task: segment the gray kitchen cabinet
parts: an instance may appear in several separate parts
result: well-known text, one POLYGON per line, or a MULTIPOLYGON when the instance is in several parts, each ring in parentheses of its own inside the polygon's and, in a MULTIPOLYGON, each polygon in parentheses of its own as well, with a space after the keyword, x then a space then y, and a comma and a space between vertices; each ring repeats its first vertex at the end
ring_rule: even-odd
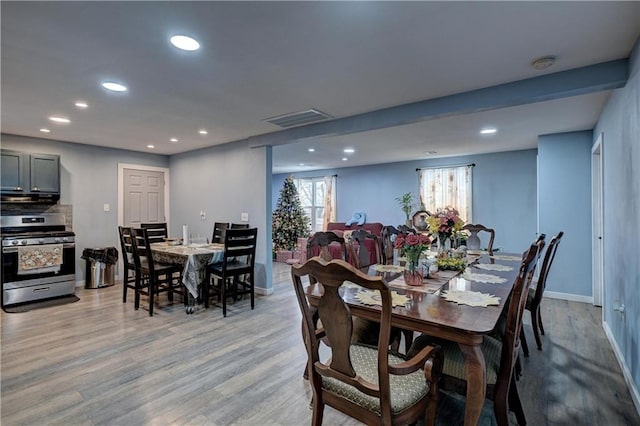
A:
POLYGON ((3 149, 1 152, 1 181, 0 186, 2 193, 11 194, 34 194, 38 193, 51 194, 59 194, 60 190, 60 159, 58 155, 42 154, 32 154, 3 149))
POLYGON ((3 149, 1 152, 1 179, 0 188, 3 193, 23 193, 29 190, 27 182, 29 176, 27 170, 29 166, 28 161, 28 155, 21 152, 3 149))
POLYGON ((60 193, 60 178, 59 165, 60 159, 58 155, 36 154, 30 154, 30 192, 53 193, 60 193))

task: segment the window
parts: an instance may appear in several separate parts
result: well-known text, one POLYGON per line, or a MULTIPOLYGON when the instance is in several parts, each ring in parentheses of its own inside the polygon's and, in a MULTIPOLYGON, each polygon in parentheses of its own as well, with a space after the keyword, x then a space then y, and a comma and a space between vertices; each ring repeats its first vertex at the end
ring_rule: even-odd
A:
POLYGON ((299 194, 301 205, 311 224, 311 232, 325 231, 328 223, 335 220, 335 176, 326 176, 328 177, 305 178, 295 179, 295 184, 299 194))
POLYGON ((324 203, 324 197, 325 191, 324 178, 303 178, 301 179, 296 179, 295 181, 301 203, 305 213, 310 218, 311 228, 312 232, 323 231, 324 203))
POLYGON ((469 224, 472 220, 472 169, 473 165, 465 166, 420 169, 420 199, 426 210, 433 213, 439 209, 450 206, 457 209, 463 221, 469 224))

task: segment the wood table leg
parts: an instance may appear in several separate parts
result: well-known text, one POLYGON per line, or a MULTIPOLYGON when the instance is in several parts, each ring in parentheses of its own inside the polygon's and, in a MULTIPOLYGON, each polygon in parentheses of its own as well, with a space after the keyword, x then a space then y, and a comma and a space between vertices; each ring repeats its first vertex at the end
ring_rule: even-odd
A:
POLYGON ((486 394, 486 369, 484 356, 479 345, 469 346, 471 345, 458 344, 465 360, 467 376, 467 388, 464 425, 477 425, 479 421, 486 394))

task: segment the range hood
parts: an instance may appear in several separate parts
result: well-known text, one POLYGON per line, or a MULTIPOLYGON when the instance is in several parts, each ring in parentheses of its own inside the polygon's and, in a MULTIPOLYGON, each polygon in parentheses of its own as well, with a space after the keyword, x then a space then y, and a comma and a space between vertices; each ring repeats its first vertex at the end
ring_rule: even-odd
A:
POLYGON ((60 197, 60 193, 33 193, 25 194, 5 193, 0 194, 0 199, 2 203, 26 203, 51 204, 55 204, 59 201, 60 197))

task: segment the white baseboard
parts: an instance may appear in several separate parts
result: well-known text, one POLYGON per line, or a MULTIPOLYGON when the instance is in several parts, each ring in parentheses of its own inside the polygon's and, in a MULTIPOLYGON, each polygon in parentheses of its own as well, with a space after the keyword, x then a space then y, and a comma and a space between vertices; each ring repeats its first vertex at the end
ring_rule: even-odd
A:
POLYGON ((85 284, 85 280, 79 280, 81 281, 76 281, 75 283, 75 287, 83 287, 85 284))
POLYGON ((640 415, 640 393, 633 380, 630 370, 625 362, 620 349, 607 323, 603 321, 603 328, 622 371, 626 383, 637 411, 640 415))
POLYGON ((254 290, 256 294, 263 295, 270 295, 274 293, 274 288, 272 287, 267 289, 267 288, 258 287, 254 287, 254 290))
POLYGON ((563 300, 579 302, 593 304, 593 296, 586 296, 564 293, 554 292, 548 291, 544 291, 544 297, 563 300))

